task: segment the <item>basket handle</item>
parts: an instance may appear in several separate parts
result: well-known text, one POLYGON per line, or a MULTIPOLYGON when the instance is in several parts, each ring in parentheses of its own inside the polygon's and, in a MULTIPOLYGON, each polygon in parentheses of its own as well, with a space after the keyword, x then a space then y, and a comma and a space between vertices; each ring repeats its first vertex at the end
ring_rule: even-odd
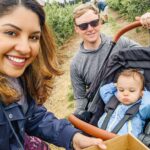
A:
POLYGON ((127 25, 118 31, 116 35, 114 36, 113 41, 114 43, 118 43, 117 42, 122 35, 127 32, 137 27, 142 26, 141 22, 139 21, 134 21, 134 22, 127 25))
POLYGON ((117 136, 119 136, 115 134, 99 128, 94 126, 79 119, 72 114, 70 116, 69 114, 68 120, 77 128, 81 130, 89 135, 90 135, 97 138, 101 138, 103 140, 108 140, 113 138, 117 136))

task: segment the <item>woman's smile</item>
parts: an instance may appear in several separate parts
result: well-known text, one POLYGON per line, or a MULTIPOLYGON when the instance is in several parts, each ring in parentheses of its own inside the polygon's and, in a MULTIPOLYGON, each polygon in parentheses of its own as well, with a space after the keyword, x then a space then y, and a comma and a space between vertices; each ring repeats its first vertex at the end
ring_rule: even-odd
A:
POLYGON ((15 67, 24 67, 24 66, 26 62, 26 58, 22 58, 17 56, 12 56, 8 55, 8 57, 6 54, 6 56, 11 64, 15 67))

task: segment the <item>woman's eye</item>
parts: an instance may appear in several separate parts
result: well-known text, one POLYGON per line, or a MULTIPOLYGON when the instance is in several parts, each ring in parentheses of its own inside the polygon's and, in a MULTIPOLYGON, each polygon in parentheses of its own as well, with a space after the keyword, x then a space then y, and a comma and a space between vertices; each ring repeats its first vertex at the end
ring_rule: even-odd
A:
POLYGON ((7 31, 4 33, 10 36, 16 36, 17 34, 13 31, 7 31))
POLYGON ((41 36, 31 36, 30 39, 34 41, 39 41, 40 37, 41 36))

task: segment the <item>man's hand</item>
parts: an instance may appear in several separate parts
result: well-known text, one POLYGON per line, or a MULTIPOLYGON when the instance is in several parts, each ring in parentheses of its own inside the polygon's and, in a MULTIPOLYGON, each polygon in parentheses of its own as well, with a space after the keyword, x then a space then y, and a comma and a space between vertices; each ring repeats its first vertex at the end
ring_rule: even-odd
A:
POLYGON ((150 29, 150 12, 148 12, 144 14, 140 17, 136 17, 136 20, 140 20, 141 23, 144 28, 150 29))

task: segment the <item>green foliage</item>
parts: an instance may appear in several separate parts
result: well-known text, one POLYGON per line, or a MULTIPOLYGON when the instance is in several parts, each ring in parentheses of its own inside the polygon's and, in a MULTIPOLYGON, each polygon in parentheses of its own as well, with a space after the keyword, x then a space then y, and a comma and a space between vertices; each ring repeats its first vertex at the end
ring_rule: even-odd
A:
POLYGON ((116 10, 119 10, 121 14, 122 14, 127 17, 127 18, 131 20, 135 20, 135 19, 136 16, 140 16, 146 12, 150 12, 150 0, 141 0, 143 1, 139 0, 107 0, 109 7, 110 7, 116 10))
POLYGON ((114 9, 115 10, 119 10, 120 4, 120 0, 107 0, 108 5, 114 9))
POLYGON ((74 108, 74 103, 72 103, 68 105, 68 108, 72 108, 70 109, 74 108))
POLYGON ((74 98, 72 86, 70 84, 68 92, 67 97, 69 103, 68 108, 72 108, 70 109, 74 108, 74 98))
POLYGON ((46 5, 45 10, 47 17, 47 23, 51 26, 54 31, 57 41, 58 45, 62 45, 64 42, 65 41, 72 35, 74 31, 72 15, 72 12, 75 6, 73 5, 65 5, 65 7, 63 7, 57 4, 54 4, 50 5, 46 5))
POLYGON ((73 90, 71 84, 69 87, 68 97, 67 95, 68 99, 68 101, 73 101, 74 99, 73 90))

